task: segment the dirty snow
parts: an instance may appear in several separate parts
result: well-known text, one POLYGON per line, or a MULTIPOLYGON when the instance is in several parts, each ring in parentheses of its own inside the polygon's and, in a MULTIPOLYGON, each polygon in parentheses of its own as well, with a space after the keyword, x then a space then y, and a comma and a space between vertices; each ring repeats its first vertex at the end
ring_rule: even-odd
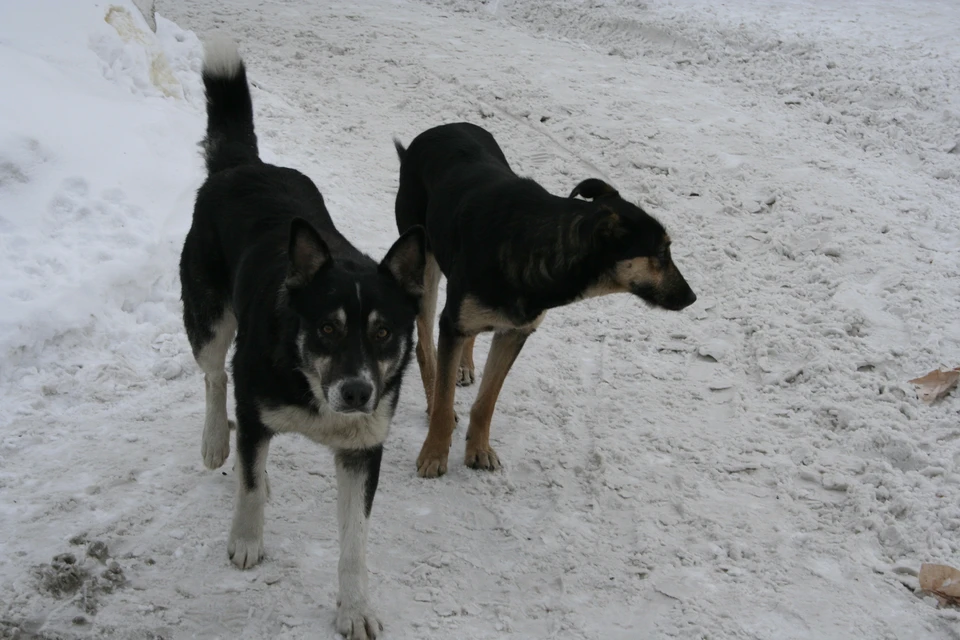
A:
MULTIPOLYGON (((264 563, 244 573, 230 565, 225 550, 234 490, 232 471, 206 472, 199 457, 204 387, 181 328, 176 262, 202 172, 197 146, 204 128, 199 36, 224 29, 238 40, 249 69, 263 156, 305 171, 317 182, 337 223, 360 248, 380 257, 396 236, 392 213, 398 167, 392 143, 445 121, 470 120, 494 132, 515 168, 562 194, 585 177, 604 177, 663 221, 674 239, 675 258, 701 299, 680 314, 648 310, 629 296, 592 300, 550 313, 514 368, 494 416, 493 437, 505 469, 490 475, 463 468, 461 427, 449 474, 437 482, 417 479, 413 463, 426 431, 418 374, 412 367, 389 442, 368 545, 372 591, 389 638, 580 638, 841 639, 960 638, 960 615, 912 593, 921 561, 960 565, 960 396, 924 406, 906 381, 935 368, 960 365, 960 49, 955 45, 960 6, 952 2, 678 1, 371 0, 367 2, 159 0, 155 35, 129 0, 106 3, 36 0, 0 7, 0 425, 0 638, 334 638, 337 555, 334 476, 330 454, 299 438, 279 438, 273 448, 264 563)), ((457 393, 462 412, 475 396, 473 387, 457 393)))

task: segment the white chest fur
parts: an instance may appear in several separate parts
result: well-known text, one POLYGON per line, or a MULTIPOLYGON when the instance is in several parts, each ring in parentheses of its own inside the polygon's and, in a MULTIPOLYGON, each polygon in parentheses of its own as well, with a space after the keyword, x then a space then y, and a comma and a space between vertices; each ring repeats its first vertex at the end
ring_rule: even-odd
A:
POLYGON ((386 438, 389 431, 391 398, 382 397, 376 410, 370 414, 356 413, 346 414, 334 412, 325 405, 315 412, 296 405, 285 405, 277 407, 260 407, 260 418, 264 425, 278 433, 299 433, 318 443, 338 449, 365 449, 381 444, 386 438))

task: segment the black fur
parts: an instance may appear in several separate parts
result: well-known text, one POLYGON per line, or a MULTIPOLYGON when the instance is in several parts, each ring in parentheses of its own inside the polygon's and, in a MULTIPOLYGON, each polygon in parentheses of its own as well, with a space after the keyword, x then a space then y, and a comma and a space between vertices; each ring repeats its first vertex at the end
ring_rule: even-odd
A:
POLYGON ((208 126, 204 142, 207 171, 211 175, 228 168, 244 164, 259 163, 257 139, 254 131, 252 102, 247 85, 246 71, 242 61, 234 77, 227 77, 204 70, 202 77, 204 83, 207 102, 208 126))
MULTIPOLYGON (((264 471, 265 442, 279 430, 298 432, 334 449, 354 472, 366 474, 362 486, 348 481, 337 490, 363 491, 364 513, 339 514, 347 518, 368 517, 377 488, 383 439, 396 408, 404 372, 413 349, 412 332, 422 293, 425 239, 422 227, 405 232, 379 264, 356 248, 337 230, 314 183, 299 171, 263 163, 258 156, 251 99, 243 65, 234 51, 205 63, 203 78, 207 97, 208 129, 203 145, 209 174, 197 195, 192 225, 183 244, 180 267, 185 328, 195 356, 207 376, 208 425, 212 423, 217 455, 203 455, 208 467, 220 466, 229 451, 223 358, 236 325, 235 352, 232 365, 236 403, 236 440, 241 497, 238 504, 229 550, 234 562, 245 569, 260 560, 255 531, 256 509, 242 508, 242 504, 258 504, 264 471), (211 406, 222 407, 221 420, 210 421, 211 406), (225 391, 211 402, 211 388, 225 391)), ((345 616, 366 614, 366 601, 344 602, 345 616)), ((350 571, 356 570, 364 558, 349 558, 350 571)), ((356 574, 347 572, 340 580, 356 580, 356 574)))
POLYGON ((445 473, 454 420, 454 382, 472 381, 472 339, 477 333, 495 330, 484 381, 472 408, 464 461, 470 467, 495 470, 501 463, 489 443, 490 421, 499 390, 528 336, 538 327, 546 311, 590 296, 629 291, 653 306, 679 311, 697 299, 670 257, 670 241, 663 226, 639 207, 623 199, 616 189, 599 179, 586 179, 574 188, 569 198, 552 195, 536 182, 515 174, 492 134, 473 124, 459 123, 438 126, 418 135, 406 149, 395 140, 401 164, 395 216, 401 233, 419 224, 426 227, 431 288, 435 285, 431 254, 447 280, 445 305, 440 315, 435 367, 432 350, 432 303, 418 318, 418 358, 430 413, 429 430, 416 463, 420 477, 435 477, 445 473))
POLYGON ((340 450, 337 454, 337 458, 343 467, 352 472, 365 477, 364 497, 365 505, 365 515, 369 517, 373 504, 376 491, 378 486, 379 472, 382 459, 383 447, 379 446, 368 449, 348 450, 340 450))
MULTIPOLYGON (((198 193, 193 224, 187 236, 181 258, 181 276, 185 326, 195 353, 212 337, 211 328, 229 308, 237 316, 239 326, 233 365, 240 433, 254 420, 241 420, 242 412, 249 406, 252 419, 257 404, 312 406, 314 401, 306 378, 300 371, 301 360, 295 339, 300 329, 309 329, 309 346, 318 354, 341 348, 341 344, 330 345, 317 333, 322 323, 336 309, 357 306, 351 318, 360 318, 373 309, 388 309, 395 337, 410 337, 419 301, 404 290, 387 271, 356 249, 335 229, 319 192, 307 177, 294 170, 256 162, 212 174, 198 193), (284 285, 289 271, 287 246, 290 240, 290 221, 296 217, 309 222, 328 249, 333 260, 304 287, 291 290, 284 285), (357 283, 364 292, 362 308, 355 304, 357 283)), ((383 381, 382 397, 396 396, 409 355, 409 348, 394 378, 383 381)), ((380 351, 399 346, 396 341, 383 346, 380 351)), ((350 341, 361 339, 361 335, 351 331, 350 341)), ((355 370, 358 363, 346 363, 355 370)))
MULTIPOLYGON (((673 266, 668 254, 662 255, 667 234, 661 224, 639 207, 621 198, 614 188, 597 179, 584 180, 568 198, 552 195, 531 179, 515 175, 491 133, 467 122, 439 126, 419 134, 401 155, 400 184, 396 202, 397 227, 402 233, 416 224, 426 226, 428 250, 433 253, 447 280, 447 304, 440 318, 457 326, 459 302, 470 293, 487 306, 502 311, 520 326, 531 321, 543 311, 575 301, 620 261, 638 257, 662 257, 665 270, 673 266), (576 194, 595 199, 592 203, 575 198, 576 194)), ((677 270, 669 285, 652 291, 638 289, 633 292, 655 305, 677 310, 691 304, 697 298, 677 270)))
POLYGON ((618 196, 619 194, 613 187, 600 179, 592 178, 583 181, 574 188, 569 197, 574 198, 578 196, 592 200, 600 197, 611 196, 618 196))
MULTIPOLYGON (((336 229, 319 191, 310 179, 298 171, 263 163, 257 155, 250 100, 243 69, 232 79, 204 77, 210 116, 205 144, 207 167, 216 168, 198 192, 192 226, 186 237, 180 263, 185 326, 195 353, 212 337, 211 327, 229 310, 236 314, 239 326, 233 363, 238 413, 263 401, 271 405, 293 404, 308 408, 314 403, 307 380, 298 369, 301 363, 295 339, 300 328, 319 328, 329 312, 356 303, 356 285, 362 286, 363 304, 353 316, 375 308, 390 316, 396 337, 411 336, 419 296, 406 290, 386 268, 358 250, 336 229), (295 289, 285 285, 290 271, 289 247, 297 230, 307 226, 332 259, 310 281, 295 289)), ((406 360, 392 379, 384 381, 382 397, 399 388, 406 360)), ((314 330, 309 339, 322 352, 323 342, 314 330)), ((420 229, 406 239, 417 246, 420 229)), ((380 346, 381 354, 397 343, 380 346)), ((241 431, 252 421, 243 419, 241 431)))
POLYGON ((400 141, 396 138, 394 138, 394 142, 395 148, 400 159, 402 163, 402 161, 406 152, 405 148, 400 141))

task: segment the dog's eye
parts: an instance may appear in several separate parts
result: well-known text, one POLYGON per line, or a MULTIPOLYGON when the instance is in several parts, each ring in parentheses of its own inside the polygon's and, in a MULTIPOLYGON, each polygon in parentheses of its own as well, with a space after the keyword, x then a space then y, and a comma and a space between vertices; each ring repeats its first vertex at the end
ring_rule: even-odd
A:
POLYGON ((385 328, 381 328, 376 332, 375 336, 378 341, 385 341, 390 335, 390 331, 385 328))
POLYGON ((335 331, 335 327, 329 323, 325 323, 321 328, 321 332, 326 335, 332 335, 335 331))

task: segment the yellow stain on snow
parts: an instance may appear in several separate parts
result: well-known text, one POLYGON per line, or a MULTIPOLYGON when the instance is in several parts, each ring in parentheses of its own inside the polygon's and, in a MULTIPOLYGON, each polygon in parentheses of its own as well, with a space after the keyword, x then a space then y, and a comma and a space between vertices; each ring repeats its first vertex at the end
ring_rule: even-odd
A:
POLYGON ((105 21, 115 29, 125 43, 135 42, 143 45, 150 59, 150 68, 149 73, 151 82, 168 97, 182 98, 182 88, 162 51, 158 50, 155 40, 138 26, 134 18, 126 8, 113 5, 107 10, 105 21))

